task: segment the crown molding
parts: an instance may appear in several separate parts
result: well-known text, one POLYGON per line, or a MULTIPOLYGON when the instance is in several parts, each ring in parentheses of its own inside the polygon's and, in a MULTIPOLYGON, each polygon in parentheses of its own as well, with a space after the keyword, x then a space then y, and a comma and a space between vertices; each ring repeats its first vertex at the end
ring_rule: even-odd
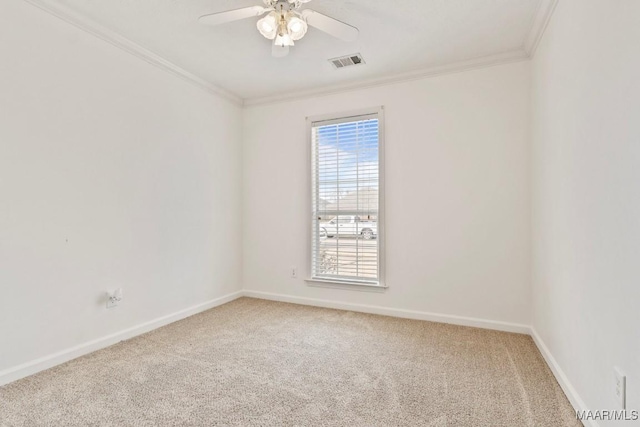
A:
POLYGON ((532 58, 548 24, 559 0, 540 0, 522 49, 445 65, 418 69, 402 73, 297 91, 259 97, 252 97, 244 99, 230 91, 201 78, 115 32, 62 5, 56 0, 24 0, 40 9, 141 59, 208 92, 227 100, 236 105, 248 107, 289 101, 393 84, 433 77, 526 60, 532 58))
POLYGON ((524 41, 522 49, 441 66, 420 69, 391 76, 369 79, 362 81, 352 82, 305 90, 269 96, 248 98, 244 99, 244 106, 248 107, 296 100, 311 97, 322 96, 355 90, 387 85, 391 84, 437 76, 521 61, 528 60, 533 57, 554 12, 559 0, 540 0, 533 18, 530 29, 524 41))
POLYGON ((305 90, 263 97, 245 98, 244 103, 245 107, 277 103, 327 95, 399 83, 471 70, 527 60, 530 58, 524 50, 514 50, 506 53, 488 56, 441 66, 425 68, 383 77, 369 79, 305 90))
POLYGON ((524 49, 528 56, 532 59, 551 18, 559 0, 540 0, 539 4, 533 19, 530 30, 524 42, 524 49))
POLYGON ((23 0, 52 15, 133 55, 208 92, 216 95, 239 106, 243 106, 243 99, 235 94, 201 78, 115 32, 106 28, 84 16, 60 4, 54 0, 23 0))

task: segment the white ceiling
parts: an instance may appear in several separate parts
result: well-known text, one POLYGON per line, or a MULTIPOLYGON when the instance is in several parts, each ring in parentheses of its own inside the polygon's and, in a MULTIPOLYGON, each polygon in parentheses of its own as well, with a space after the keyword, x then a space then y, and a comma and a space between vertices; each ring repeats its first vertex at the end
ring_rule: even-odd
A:
POLYGON ((495 55, 524 53, 526 40, 530 35, 541 0, 313 0, 305 6, 360 28, 360 36, 357 42, 343 42, 312 28, 302 40, 298 41, 287 58, 272 58, 270 41, 260 36, 255 26, 257 17, 216 27, 202 26, 197 21, 199 16, 231 9, 262 4, 262 0, 54 0, 66 9, 141 46, 205 81, 225 89, 246 100, 394 75, 422 69, 434 68, 495 55), (337 70, 328 63, 327 59, 357 52, 363 55, 367 65, 337 70))

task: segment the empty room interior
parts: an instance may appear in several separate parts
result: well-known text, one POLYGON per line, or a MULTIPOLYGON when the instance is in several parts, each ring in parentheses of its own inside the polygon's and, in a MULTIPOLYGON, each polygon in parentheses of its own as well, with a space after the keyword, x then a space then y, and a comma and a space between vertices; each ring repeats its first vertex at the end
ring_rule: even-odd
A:
POLYGON ((0 5, 0 426, 429 426, 433 427, 640 426, 640 0, 1 0, 0 5))

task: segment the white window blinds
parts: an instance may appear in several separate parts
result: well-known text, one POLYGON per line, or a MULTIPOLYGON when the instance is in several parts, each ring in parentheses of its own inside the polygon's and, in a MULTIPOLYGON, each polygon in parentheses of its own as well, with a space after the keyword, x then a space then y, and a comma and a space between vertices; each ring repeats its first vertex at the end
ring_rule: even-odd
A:
POLYGON ((312 263, 312 279, 380 285, 380 236, 381 222, 379 206, 381 193, 380 178, 380 132, 379 113, 326 121, 311 122, 312 160, 312 263))

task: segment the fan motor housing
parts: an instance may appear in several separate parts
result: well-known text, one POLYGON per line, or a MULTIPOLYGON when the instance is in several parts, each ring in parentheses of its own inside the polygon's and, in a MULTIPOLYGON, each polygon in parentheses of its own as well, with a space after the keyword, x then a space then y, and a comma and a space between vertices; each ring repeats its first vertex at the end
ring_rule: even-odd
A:
POLYGON ((264 0, 264 3, 269 7, 273 7, 276 11, 285 10, 283 11, 296 10, 301 6, 302 2, 298 1, 290 2, 287 0, 264 0))

